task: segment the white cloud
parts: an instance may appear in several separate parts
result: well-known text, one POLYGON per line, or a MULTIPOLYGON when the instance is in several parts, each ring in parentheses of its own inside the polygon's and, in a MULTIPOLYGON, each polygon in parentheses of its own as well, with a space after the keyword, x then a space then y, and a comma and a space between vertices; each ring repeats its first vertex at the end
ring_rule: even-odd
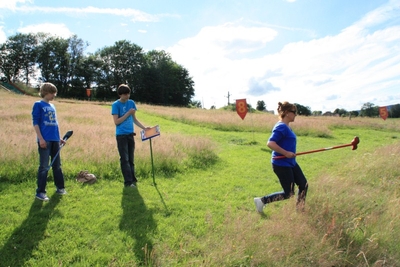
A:
POLYGON ((57 24, 45 23, 43 24, 31 25, 21 28, 18 29, 19 32, 24 33, 38 33, 40 32, 49 33, 66 39, 72 36, 74 34, 63 24, 57 24))
POLYGON ((92 14, 109 15, 117 16, 130 17, 132 22, 158 22, 161 18, 166 17, 178 17, 177 15, 171 14, 163 14, 155 15, 151 14, 138 10, 130 8, 121 9, 115 8, 99 8, 90 6, 83 8, 56 7, 26 6, 15 7, 12 9, 22 12, 51 13, 58 13, 69 14, 73 16, 80 15, 92 14))
POLYGON ((14 10, 16 7, 18 3, 32 3, 32 0, 1 0, 0 3, 0 9, 4 8, 7 9, 14 10))
POLYGON ((247 28, 243 26, 235 26, 231 24, 226 24, 213 27, 205 27, 194 37, 181 40, 174 46, 166 50, 171 53, 172 58, 189 70, 195 82, 197 97, 200 98, 207 96, 205 106, 209 107, 213 105, 221 106, 225 104, 224 96, 235 89, 234 98, 241 98, 247 89, 248 78, 253 74, 263 74, 263 69, 254 70, 257 60, 249 60, 245 58, 247 52, 251 52, 263 47, 267 43, 273 40, 278 35, 276 31, 265 27, 251 28, 247 28), (243 59, 239 60, 230 59, 238 56, 243 59))
POLYGON ((252 58, 246 53, 261 50, 269 42, 273 42, 278 32, 266 27, 252 28, 242 26, 224 25, 204 28, 194 37, 181 40, 174 46, 168 49, 174 59, 188 69, 195 82, 196 99, 204 102, 206 109, 213 105, 218 107, 226 105, 228 90, 232 96, 231 103, 234 99, 245 98, 255 107, 257 100, 265 100, 268 109, 274 108, 277 102, 286 100, 308 106, 313 110, 332 111, 337 108, 344 108, 350 110, 358 110, 365 102, 373 102, 377 105, 387 105, 387 99, 400 103, 400 95, 395 88, 400 86, 400 45, 400 26, 383 25, 399 12, 399 7, 393 2, 369 13, 358 22, 344 29, 338 34, 308 41, 294 42, 283 47, 279 53, 265 55, 258 58, 252 58))

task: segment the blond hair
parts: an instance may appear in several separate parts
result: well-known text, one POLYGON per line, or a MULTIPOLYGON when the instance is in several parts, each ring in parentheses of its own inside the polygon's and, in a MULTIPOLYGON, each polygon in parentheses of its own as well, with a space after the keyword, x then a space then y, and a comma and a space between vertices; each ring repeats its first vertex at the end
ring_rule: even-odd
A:
POLYGON ((50 94, 57 93, 57 89, 55 85, 51 83, 47 83, 48 82, 41 84, 39 95, 43 98, 45 95, 50 94))
POLYGON ((290 103, 286 101, 282 102, 278 102, 278 106, 277 111, 280 118, 283 119, 286 115, 289 112, 294 110, 297 111, 297 109, 296 105, 290 103))

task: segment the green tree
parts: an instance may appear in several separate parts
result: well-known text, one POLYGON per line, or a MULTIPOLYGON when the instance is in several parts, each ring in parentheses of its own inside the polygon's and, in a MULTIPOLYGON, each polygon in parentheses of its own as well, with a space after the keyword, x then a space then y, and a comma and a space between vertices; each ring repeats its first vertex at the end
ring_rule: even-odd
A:
POLYGON ((164 51, 153 50, 145 54, 142 48, 126 40, 118 41, 112 46, 101 49, 94 54, 85 55, 84 52, 88 44, 75 35, 67 39, 53 36, 47 33, 39 33, 35 35, 19 34, 8 39, 5 44, 0 45, 0 74, 7 80, 24 80, 27 84, 34 76, 36 69, 40 71, 39 81, 56 84, 59 96, 79 98, 86 97, 85 88, 93 88, 97 98, 104 99, 116 99, 115 90, 122 83, 127 84, 131 87, 133 97, 140 101, 156 104, 182 106, 188 106, 194 94, 194 82, 188 70, 172 60, 169 54, 164 51))
POLYGON ((305 116, 309 116, 311 115, 311 111, 310 107, 301 105, 296 103, 294 105, 296 106, 298 114, 301 115, 305 116))
POLYGON ((145 63, 143 50, 141 47, 126 40, 118 41, 112 46, 103 48, 95 53, 95 54, 101 62, 101 66, 97 83, 97 97, 111 99, 116 97, 115 91, 120 84, 127 84, 132 89, 133 94, 138 90, 140 91, 143 86, 142 79, 142 73, 141 71, 142 67, 145 63))
POLYGON ((265 111, 266 109, 266 105, 264 101, 263 100, 259 100, 258 102, 257 100, 257 105, 256 110, 261 111, 265 111))
POLYGON ((375 117, 379 115, 379 107, 372 103, 368 102, 364 104, 363 105, 361 109, 360 114, 361 116, 370 117, 375 117))
POLYGON ((391 118, 400 118, 400 104, 395 104, 397 105, 391 105, 389 109, 389 114, 391 118))
POLYGON ((38 55, 37 60, 39 68, 41 72, 40 80, 44 82, 50 82, 57 86, 59 96, 65 96, 68 90, 69 72, 69 64, 70 60, 68 52, 69 44, 68 40, 58 37, 51 36, 47 34, 40 35, 41 40, 38 49, 38 55))
POLYGON ((359 111, 351 111, 350 113, 351 117, 355 117, 359 116, 359 111))
POLYGON ((169 54, 164 51, 159 51, 153 50, 146 53, 145 58, 146 66, 143 68, 144 86, 135 92, 135 97, 142 101, 165 105, 182 106, 189 106, 191 99, 194 95, 194 82, 190 76, 188 71, 180 65, 173 61, 169 54))
POLYGON ((335 109, 333 113, 335 114, 339 114, 341 116, 346 116, 348 115, 348 111, 344 109, 340 109, 338 108, 336 109, 335 109))
POLYGON ((34 34, 23 34, 19 33, 15 35, 10 37, 9 37, 7 41, 0 46, 0 67, 1 71, 5 77, 9 80, 14 82, 19 81, 25 82, 27 86, 28 85, 30 78, 35 76, 35 64, 36 50, 37 40, 34 34))
POLYGON ((188 106, 190 108, 202 108, 202 105, 200 101, 196 100, 191 100, 188 106))
MULTIPOLYGON (((96 56, 92 54, 89 54, 80 60, 76 70, 76 75, 82 84, 84 89, 97 87, 97 82, 100 76, 102 61, 96 56)), ((81 95, 81 97, 86 98, 86 95, 85 90, 82 90, 81 95)), ((97 97, 96 92, 96 90, 92 91, 93 97, 97 97)))
POLYGON ((172 91, 170 95, 170 100, 173 105, 180 106, 186 106, 191 100, 194 95, 194 82, 192 78, 189 74, 189 71, 180 65, 175 62, 175 74, 173 82, 171 85, 172 91))
POLYGON ((68 90, 65 96, 69 97, 78 98, 82 96, 82 92, 85 92, 86 87, 84 81, 80 75, 81 67, 81 63, 82 64, 85 58, 84 52, 88 45, 88 44, 81 39, 74 35, 68 39, 68 55, 69 59, 68 74, 67 80, 68 84, 68 90))
POLYGON ((2 76, 2 81, 6 81, 10 80, 13 76, 14 71, 13 69, 13 65, 8 56, 9 52, 7 51, 7 47, 5 43, 0 45, 0 72, 2 76))

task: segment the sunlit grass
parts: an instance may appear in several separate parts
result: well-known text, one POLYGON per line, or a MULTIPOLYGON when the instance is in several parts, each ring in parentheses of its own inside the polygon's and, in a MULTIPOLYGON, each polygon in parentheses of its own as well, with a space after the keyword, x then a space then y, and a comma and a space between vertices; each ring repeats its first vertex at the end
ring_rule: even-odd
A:
POLYGON ((0 159, 2 163, 0 171, 0 245, 1 265, 10 266, 278 266, 400 266, 400 218, 398 212, 400 201, 400 141, 399 120, 392 119, 384 121, 378 118, 351 118, 297 117, 292 126, 298 137, 298 151, 348 143, 357 134, 361 141, 356 152, 348 148, 301 156, 297 159, 309 181, 310 186, 305 212, 295 212, 295 199, 268 204, 261 216, 255 210, 252 198, 281 190, 279 183, 270 166, 270 150, 264 145, 278 117, 266 114, 250 114, 242 121, 235 112, 161 107, 139 104, 138 118, 146 125, 160 125, 161 136, 152 139, 157 186, 152 183, 149 141, 142 142, 137 136, 136 165, 139 176, 138 190, 133 191, 123 187, 113 125, 109 104, 59 99, 55 101, 62 134, 71 128, 75 133, 61 151, 68 195, 61 197, 55 196, 51 176, 48 185, 48 194, 51 199, 47 204, 33 200, 37 167, 37 147, 30 116, 32 104, 40 98, 12 95, 0 91, 1 128, 0 137, 0 159), (82 185, 74 181, 74 177, 81 169, 87 169, 98 176, 98 182, 92 185, 82 185))
MULTIPOLYGON (((74 134, 68 141, 67 145, 62 150, 62 160, 69 163, 62 166, 67 173, 76 173, 84 168, 105 178, 114 178, 119 172, 119 155, 116 147, 115 132, 115 126, 112 119, 110 104, 82 101, 59 100, 55 99, 55 103, 61 133, 61 137, 69 130, 73 130, 74 134)), ((23 169, 29 167, 33 174, 36 165, 32 162, 37 160, 37 149, 36 136, 32 126, 31 111, 34 102, 41 99, 37 97, 23 96, 17 98, 12 94, 1 92, 2 101, 0 102, 2 131, 0 133, 1 154, 0 159, 3 163, 9 163, 16 166, 21 162, 25 162, 23 169)), ((168 133, 167 129, 162 132, 162 137, 153 138, 153 152, 157 159, 154 163, 156 171, 162 173, 170 175, 185 169, 186 164, 191 166, 199 164, 199 160, 206 164, 211 164, 217 159, 212 141, 204 137, 188 137, 178 133, 168 133)), ((136 136, 135 161, 138 165, 137 174, 143 177, 148 177, 152 174, 149 141, 141 142, 139 130, 136 126, 136 136)), ((17 181, 21 177, 11 177, 12 172, 1 173, 3 179, 17 181)), ((21 170, 16 170, 15 175, 26 177, 26 173, 21 170)), ((141 120, 145 125, 152 126, 157 122, 141 120)))

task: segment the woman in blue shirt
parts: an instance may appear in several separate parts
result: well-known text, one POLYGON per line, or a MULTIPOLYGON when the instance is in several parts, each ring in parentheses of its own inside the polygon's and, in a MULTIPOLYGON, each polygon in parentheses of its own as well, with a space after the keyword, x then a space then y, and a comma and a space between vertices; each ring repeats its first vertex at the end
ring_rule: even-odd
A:
POLYGON ((294 121, 297 114, 297 109, 295 105, 285 101, 284 103, 279 102, 277 111, 280 119, 275 125, 272 131, 272 133, 267 143, 268 147, 273 150, 271 159, 273 171, 277 176, 283 189, 283 191, 270 194, 262 197, 254 198, 254 202, 256 206, 257 211, 261 213, 265 205, 272 202, 288 199, 294 195, 295 183, 298 187, 297 208, 303 210, 308 187, 308 182, 296 160, 296 135, 289 126, 290 123, 294 121))

